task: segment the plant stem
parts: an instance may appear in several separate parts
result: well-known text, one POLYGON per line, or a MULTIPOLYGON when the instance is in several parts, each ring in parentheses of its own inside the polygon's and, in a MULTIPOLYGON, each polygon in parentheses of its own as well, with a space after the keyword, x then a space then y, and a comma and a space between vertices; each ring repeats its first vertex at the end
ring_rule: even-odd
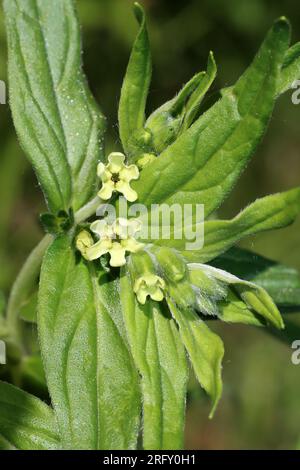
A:
POLYGON ((84 206, 75 213, 75 222, 79 224, 87 219, 91 216, 96 213, 97 209, 102 205, 102 201, 97 195, 95 198, 90 201, 84 206))
POLYGON ((47 234, 33 250, 20 271, 12 288, 8 303, 7 312, 7 325, 12 336, 20 344, 20 334, 18 322, 18 318, 19 310, 21 306, 31 293, 33 284, 38 276, 43 256, 53 237, 47 234))

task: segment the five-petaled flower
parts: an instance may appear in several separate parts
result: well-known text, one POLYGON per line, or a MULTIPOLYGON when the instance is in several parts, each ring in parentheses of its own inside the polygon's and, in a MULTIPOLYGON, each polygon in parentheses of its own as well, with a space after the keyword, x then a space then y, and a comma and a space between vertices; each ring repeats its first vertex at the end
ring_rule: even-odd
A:
POLYGON ((88 261, 96 260, 108 252, 110 255, 110 265, 113 267, 119 267, 126 264, 126 252, 137 253, 144 245, 136 240, 135 237, 136 233, 141 229, 140 222, 135 219, 128 220, 123 218, 119 218, 110 224, 104 219, 93 222, 90 227, 91 231, 100 239, 95 244, 91 234, 85 230, 79 233, 76 240, 76 247, 88 261))
POLYGON ((133 289, 136 295, 139 302, 144 305, 148 296, 155 301, 162 301, 164 297, 165 282, 162 278, 157 275, 149 273, 140 277, 135 281, 133 289))
POLYGON ((102 182, 102 186, 98 194, 101 199, 106 200, 110 199, 114 191, 121 193, 130 202, 134 202, 138 196, 136 192, 130 186, 130 181, 138 179, 139 175, 139 170, 137 166, 133 164, 129 166, 125 164, 125 155, 118 152, 113 152, 108 157, 109 164, 105 165, 102 162, 98 164, 97 173, 102 182))

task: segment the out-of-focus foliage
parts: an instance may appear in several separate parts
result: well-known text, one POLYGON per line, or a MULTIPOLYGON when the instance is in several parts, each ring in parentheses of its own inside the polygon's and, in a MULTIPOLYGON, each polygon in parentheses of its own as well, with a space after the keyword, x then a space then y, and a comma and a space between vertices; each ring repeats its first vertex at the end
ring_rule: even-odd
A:
MULTIPOLYGON (((187 448, 295 448, 300 441, 299 368, 291 363, 291 349, 257 329, 220 326, 225 335, 226 357, 225 388, 222 405, 211 423, 207 419, 207 409, 203 408, 204 396, 192 388, 190 394, 186 441, 187 448)), ((214 51, 219 71, 212 93, 222 87, 232 84, 248 65, 263 37, 275 18, 283 14, 291 19, 293 24, 293 42, 300 39, 300 11, 296 0, 226 0, 144 0, 148 18, 154 63, 152 91, 147 106, 150 113, 169 98, 192 76, 206 65, 209 49, 214 51)), ((117 113, 120 89, 136 29, 129 0, 78 0, 78 10, 83 29, 85 70, 92 89, 108 121, 107 151, 118 148, 117 113)), ((37 182, 17 144, 8 106, 0 105, 0 126, 1 148, 0 157, 0 289, 6 297, 11 284, 22 262, 42 235, 37 215, 45 210, 37 182)), ((299 184, 300 164, 300 137, 299 133, 300 107, 292 104, 289 91, 277 104, 267 136, 244 176, 226 203, 221 216, 230 217, 255 198, 290 188, 299 184)), ((299 231, 300 219, 292 227, 277 232, 260 235, 247 241, 243 246, 300 269, 299 231)), ((0 10, 0 80, 6 80, 6 52, 3 15, 0 10)), ((25 379, 32 378, 40 366, 38 362, 27 364, 25 379)), ((32 350, 33 326, 28 324, 28 342, 32 350)))

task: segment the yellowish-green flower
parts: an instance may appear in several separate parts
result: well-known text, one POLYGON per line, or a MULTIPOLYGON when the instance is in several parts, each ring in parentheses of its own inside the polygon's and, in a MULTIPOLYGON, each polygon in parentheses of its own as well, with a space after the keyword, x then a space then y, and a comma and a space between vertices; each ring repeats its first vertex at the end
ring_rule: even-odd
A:
POLYGON ((86 251, 89 248, 94 244, 94 241, 92 235, 86 230, 82 230, 79 234, 76 239, 76 248, 81 252, 82 256, 86 259, 88 259, 86 251))
POLYGON ((98 194, 101 199, 106 200, 110 199, 114 191, 121 193, 129 202, 134 202, 138 196, 136 192, 130 186, 130 181, 138 179, 139 175, 139 170, 137 166, 133 164, 128 166, 125 163, 125 155, 118 152, 114 152, 109 155, 108 159, 109 163, 105 166, 102 162, 98 164, 97 173, 102 182, 102 186, 98 194))
POLYGON ((123 266, 126 262, 126 252, 130 252, 135 253, 141 249, 144 245, 138 242, 134 237, 141 227, 139 222, 135 219, 130 220, 118 218, 111 225, 104 219, 93 222, 90 227, 93 233, 100 238, 98 242, 90 244, 90 238, 87 237, 87 233, 92 238, 88 232, 84 231, 79 234, 76 241, 76 246, 85 258, 90 261, 97 259, 107 253, 110 253, 110 265, 113 267, 118 267, 123 266))
POLYGON ((165 282, 162 278, 157 275, 149 273, 142 276, 135 281, 134 286, 134 291, 136 295, 139 302, 144 305, 148 296, 155 301, 162 301, 164 297, 165 282))

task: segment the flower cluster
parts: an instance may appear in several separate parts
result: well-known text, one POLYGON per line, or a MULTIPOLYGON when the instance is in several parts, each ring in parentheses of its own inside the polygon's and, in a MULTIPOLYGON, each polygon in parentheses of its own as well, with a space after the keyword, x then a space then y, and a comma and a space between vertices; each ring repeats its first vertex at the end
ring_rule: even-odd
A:
POLYGON ((84 230, 80 232, 76 240, 76 244, 77 248, 88 261, 93 261, 108 253, 110 254, 110 265, 113 267, 121 267, 126 263, 125 252, 135 253, 143 247, 143 244, 138 242, 134 237, 141 227, 136 219, 130 220, 118 218, 111 225, 105 220, 97 220, 90 225, 90 229, 98 239, 96 243, 89 231, 84 230))
MULTIPOLYGON (((140 228, 140 223, 135 219, 128 220, 123 218, 119 218, 110 223, 104 219, 94 221, 90 226, 90 232, 86 230, 82 230, 77 237, 76 242, 76 246, 84 258, 90 261, 96 260, 108 253, 110 256, 110 265, 113 267, 122 267, 126 262, 126 253, 135 253, 143 247, 143 244, 138 242, 135 237, 140 228), (96 237, 97 241, 95 242, 91 232, 96 237)), ((137 199, 137 193, 130 187, 130 181, 135 180, 139 177, 139 171, 137 165, 125 165, 125 154, 114 152, 108 156, 108 164, 99 163, 97 172, 102 184, 101 188, 97 195, 103 200, 107 200, 111 198, 114 192, 122 194, 130 203, 137 199)))
MULTIPOLYGON (((165 247, 156 247, 151 244, 147 246, 136 239, 142 225, 135 219, 126 219, 120 217, 111 222, 106 219, 96 220, 90 224, 89 230, 85 229, 80 232, 76 239, 76 246, 86 260, 94 261, 109 253, 109 263, 111 267, 123 267, 127 262, 126 256, 130 254, 129 272, 131 276, 133 289, 139 303, 144 304, 148 298, 157 302, 170 299, 178 306, 184 309, 191 308, 205 315, 213 315, 226 321, 228 314, 226 307, 230 302, 239 307, 245 312, 249 309, 262 316, 279 328, 283 328, 283 322, 274 303, 265 291, 254 284, 240 279, 228 273, 206 265, 196 264, 187 264, 180 254, 175 250, 165 247)), ((102 183, 98 196, 103 200, 107 201, 116 193, 122 194, 130 203, 138 199, 138 194, 130 186, 131 181, 139 178, 139 169, 135 164, 127 165, 125 155, 121 153, 113 152, 108 157, 108 164, 98 163, 98 175, 102 183)), ((146 165, 149 156, 144 156, 146 165)), ((143 168, 142 164, 138 167, 143 168)))

